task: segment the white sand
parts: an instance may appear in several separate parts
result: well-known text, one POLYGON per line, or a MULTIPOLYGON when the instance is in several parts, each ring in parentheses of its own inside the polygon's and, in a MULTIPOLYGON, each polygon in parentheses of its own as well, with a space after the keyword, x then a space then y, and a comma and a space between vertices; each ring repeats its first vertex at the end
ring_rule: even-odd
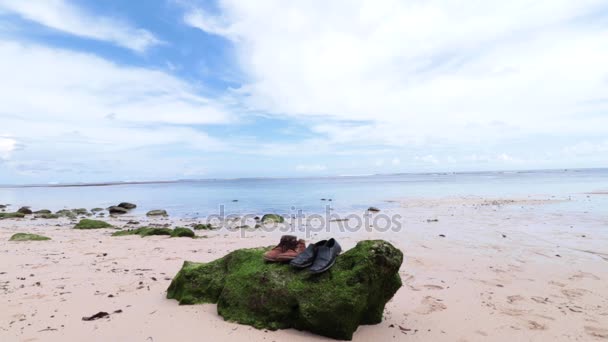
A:
MULTIPOLYGON (((354 337, 354 341, 571 341, 608 340, 608 214, 604 212, 567 212, 547 201, 531 201, 527 199, 483 199, 467 197, 458 199, 406 200, 400 208, 381 212, 402 215, 402 232, 317 233, 312 241, 334 234, 346 250, 362 239, 386 239, 402 250, 406 258, 400 272, 404 285, 386 307, 384 321, 377 325, 360 327, 354 337)), ((212 232, 197 231, 197 235, 209 235, 207 239, 155 237, 110 237, 112 230, 105 229, 88 231, 76 230, 66 220, 47 220, 12 219, 0 221, 0 341, 299 341, 329 339, 294 330, 266 331, 224 321, 217 313, 214 305, 178 306, 175 301, 165 299, 165 290, 184 260, 209 261, 222 256, 234 249, 276 244, 280 232, 246 232, 245 239, 237 232, 216 231, 212 232), (9 237, 16 232, 38 233, 51 237, 52 241, 32 242, 8 242, 9 237), (80 319, 103 310, 110 313, 122 309, 107 319, 85 322, 80 319)), ((130 216, 111 221, 122 227, 130 216)), ((180 226, 184 223, 168 221, 180 226)))

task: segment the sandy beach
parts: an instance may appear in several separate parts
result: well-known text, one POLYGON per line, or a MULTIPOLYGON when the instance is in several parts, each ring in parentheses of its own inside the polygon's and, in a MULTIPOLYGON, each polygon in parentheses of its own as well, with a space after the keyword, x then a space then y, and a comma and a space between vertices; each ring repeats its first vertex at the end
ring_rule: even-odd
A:
MULTIPOLYGON (((405 259, 400 271, 403 286, 386 306, 382 324, 361 326, 354 335, 353 341, 606 341, 608 337, 608 218, 606 211, 566 210, 558 205, 565 200, 592 202, 605 195, 598 193, 568 199, 545 196, 525 198, 457 197, 429 199, 399 199, 397 206, 381 213, 401 215, 402 230, 395 232, 380 232, 372 228, 349 233, 332 231, 315 233, 307 239, 302 227, 292 227, 295 233, 311 242, 330 236, 335 236, 346 250, 362 239, 386 239, 404 252, 405 259)), ((68 219, 48 220, 0 219, 0 341, 7 341, 285 341, 331 340, 305 332, 291 330, 268 331, 224 321, 216 312, 215 305, 179 306, 176 301, 165 298, 168 285, 185 260, 201 262, 211 261, 239 248, 275 245, 282 232, 228 230, 196 231, 200 239, 138 236, 111 237, 112 229, 76 230, 68 219), (19 232, 37 233, 50 237, 51 241, 9 242, 10 236, 19 232), (109 318, 90 321, 81 320, 100 311, 111 313, 109 318)), ((143 226, 151 223, 183 226, 198 221, 187 219, 154 219, 125 215, 105 220, 120 228, 133 219, 143 226)))

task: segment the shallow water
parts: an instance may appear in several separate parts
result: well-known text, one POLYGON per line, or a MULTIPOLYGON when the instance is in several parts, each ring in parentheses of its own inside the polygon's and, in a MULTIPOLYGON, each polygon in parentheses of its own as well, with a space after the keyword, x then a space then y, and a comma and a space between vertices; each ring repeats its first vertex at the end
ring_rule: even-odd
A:
MULTIPOLYGON (((79 207, 105 207, 126 201, 138 204, 138 208, 132 213, 139 214, 151 209, 163 208, 176 216, 205 216, 218 213, 220 205, 224 206, 226 214, 262 213, 266 212, 293 213, 300 209, 306 213, 322 213, 328 204, 338 212, 343 212, 364 209, 371 205, 385 208, 395 204, 385 202, 391 199, 472 195, 491 197, 519 197, 531 195, 585 198, 584 192, 608 190, 608 169, 592 169, 588 170, 563 170, 541 171, 383 175, 372 176, 286 179, 248 179, 183 181, 171 183, 143 184, 126 184, 106 186, 66 187, 0 187, 0 203, 10 203, 15 207, 27 205, 35 209, 47 208, 53 210, 79 207), (322 197, 331 201, 321 201, 322 197)), ((586 210, 585 200, 558 204, 565 208, 586 210)), ((593 204, 602 206, 608 202, 607 196, 593 204)))

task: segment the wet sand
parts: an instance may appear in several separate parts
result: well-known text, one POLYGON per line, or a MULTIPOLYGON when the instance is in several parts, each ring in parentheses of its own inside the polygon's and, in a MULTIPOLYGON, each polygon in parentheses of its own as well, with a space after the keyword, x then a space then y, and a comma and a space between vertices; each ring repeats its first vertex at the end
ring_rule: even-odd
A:
MULTIPOLYGON (((359 327, 353 341, 548 341, 608 341, 608 212, 565 210, 557 204, 564 199, 490 199, 468 197, 459 198, 400 200, 397 207, 380 213, 401 215, 402 230, 398 232, 365 229, 355 232, 317 232, 306 241, 316 241, 328 236, 337 236, 345 250, 365 239, 385 239, 401 249, 406 257, 400 271, 404 285, 387 305, 383 322, 377 325, 359 327)), ((112 229, 74 230, 69 220, 26 219, 0 219, 0 341, 222 341, 302 341, 330 339, 295 330, 267 331, 224 321, 216 312, 215 305, 178 306, 176 302, 165 298, 165 290, 184 260, 205 262, 218 258, 235 249, 276 244, 281 231, 196 231, 200 239, 137 236, 111 237, 112 229), (27 242, 8 242, 9 237, 16 232, 36 233, 51 237, 51 241, 27 242), (83 322, 82 317, 92 315, 100 311, 110 312, 110 318, 83 322)), ((184 226, 193 220, 153 219, 127 216, 107 220, 120 227, 134 218, 144 225, 150 222, 184 226)), ((295 227, 296 234, 306 237, 300 227, 295 227)))

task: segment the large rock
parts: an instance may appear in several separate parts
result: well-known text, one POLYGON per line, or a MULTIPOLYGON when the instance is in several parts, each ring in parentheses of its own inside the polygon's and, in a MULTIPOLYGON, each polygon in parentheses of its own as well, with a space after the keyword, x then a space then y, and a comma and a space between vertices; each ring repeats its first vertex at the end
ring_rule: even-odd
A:
POLYGON ((168 214, 166 210, 150 210, 152 211, 148 211, 146 215, 149 216, 168 216, 168 214))
POLYGON ((127 202, 123 202, 121 203, 117 206, 128 210, 133 209, 137 207, 135 204, 127 202))
POLYGON ((128 213, 128 210, 122 207, 116 206, 112 206, 108 208, 109 213, 112 214, 124 214, 128 213))
POLYGON ((376 324, 381 322, 385 305, 402 285, 398 271, 403 259, 403 254, 388 242, 380 240, 358 242, 356 247, 339 256, 333 268, 323 274, 313 275, 305 270, 296 270, 285 264, 265 263, 261 255, 269 248, 245 249, 237 250, 224 257, 208 263, 185 262, 182 268, 173 280, 167 292, 167 298, 178 300, 180 304, 217 303, 217 311, 226 320, 250 325, 260 329, 276 329, 295 328, 338 339, 350 340, 360 324, 376 324))
POLYGON ((28 207, 25 206, 20 208, 16 211, 23 214, 28 215, 33 213, 31 209, 28 207))

